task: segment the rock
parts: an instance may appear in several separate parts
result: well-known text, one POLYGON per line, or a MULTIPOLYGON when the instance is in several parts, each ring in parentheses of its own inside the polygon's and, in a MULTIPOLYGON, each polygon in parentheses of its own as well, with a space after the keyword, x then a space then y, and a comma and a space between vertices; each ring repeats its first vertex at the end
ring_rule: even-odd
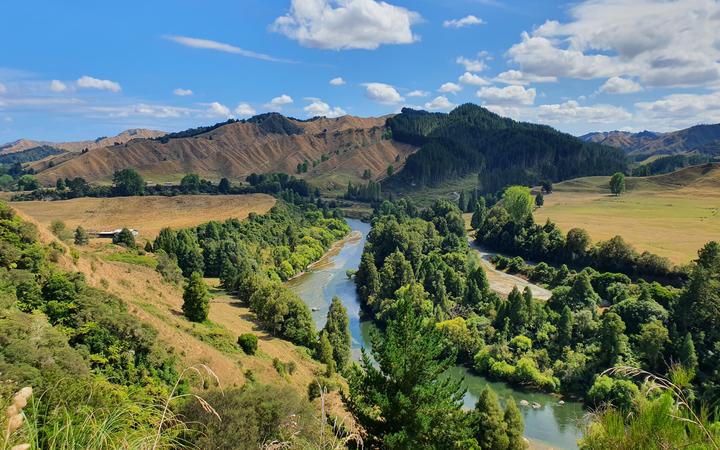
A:
POLYGON ((529 406, 529 402, 528 401, 523 399, 519 403, 520 406, 524 406, 525 407, 529 406))

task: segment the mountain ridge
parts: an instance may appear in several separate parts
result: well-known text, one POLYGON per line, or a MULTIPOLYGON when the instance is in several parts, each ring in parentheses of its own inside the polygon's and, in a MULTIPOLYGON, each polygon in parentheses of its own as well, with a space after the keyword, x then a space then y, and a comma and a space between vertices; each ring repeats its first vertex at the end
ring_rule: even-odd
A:
POLYGON ((88 149, 98 148, 114 144, 116 142, 124 143, 130 140, 140 138, 148 138, 159 137, 168 133, 162 131, 138 128, 131 128, 123 131, 114 136, 106 137, 100 137, 90 140, 58 142, 46 141, 41 141, 23 138, 0 145, 0 155, 6 155, 24 151, 38 147, 51 147, 68 152, 79 152, 87 148, 88 149))

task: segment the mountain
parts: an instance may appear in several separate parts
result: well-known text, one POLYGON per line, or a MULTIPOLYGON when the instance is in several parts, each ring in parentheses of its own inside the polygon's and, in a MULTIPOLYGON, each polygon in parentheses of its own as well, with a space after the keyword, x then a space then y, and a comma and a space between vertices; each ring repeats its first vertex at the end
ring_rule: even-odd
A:
POLYGON ((146 129, 129 129, 115 136, 109 137, 100 137, 93 140, 78 141, 72 142, 56 142, 38 141, 27 139, 20 139, 6 144, 0 145, 0 155, 5 155, 22 152, 39 147, 49 147, 66 152, 80 152, 85 149, 93 149, 113 145, 117 142, 123 144, 133 139, 158 137, 166 134, 165 132, 146 129))
POLYGON ((488 192, 494 192, 509 184, 530 184, 545 180, 558 181, 581 176, 594 175, 606 175, 626 168, 626 160, 622 151, 606 146, 581 140, 568 134, 562 133, 548 126, 515 121, 498 115, 482 107, 470 103, 459 107, 448 114, 403 109, 402 113, 389 119, 388 124, 394 140, 421 147, 419 151, 409 157, 404 169, 383 184, 389 188, 401 189, 410 186, 433 186, 456 178, 478 173, 481 190, 488 192))
POLYGON ((192 172, 208 178, 242 179, 251 173, 283 172, 295 175, 298 165, 307 161, 307 171, 299 176, 312 179, 315 184, 328 188, 344 188, 348 181, 359 181, 367 168, 376 179, 385 174, 389 165, 400 168, 407 156, 417 150, 414 146, 389 140, 385 126, 387 117, 363 118, 348 116, 337 118, 317 118, 305 121, 285 117, 275 112, 240 121, 231 120, 208 127, 202 127, 151 139, 136 139, 122 144, 96 148, 81 154, 68 154, 31 164, 41 182, 47 185, 54 184, 57 178, 84 177, 88 182, 109 180, 115 171, 129 167, 135 168, 149 180, 162 181, 179 178, 186 173, 192 172))
POLYGON ((671 155, 695 152, 706 155, 713 156, 720 155, 720 123, 711 125, 698 125, 682 130, 665 133, 660 133, 645 131, 638 133, 619 131, 589 133, 580 137, 583 141, 599 143, 622 149, 629 155, 637 160, 656 155, 671 155))

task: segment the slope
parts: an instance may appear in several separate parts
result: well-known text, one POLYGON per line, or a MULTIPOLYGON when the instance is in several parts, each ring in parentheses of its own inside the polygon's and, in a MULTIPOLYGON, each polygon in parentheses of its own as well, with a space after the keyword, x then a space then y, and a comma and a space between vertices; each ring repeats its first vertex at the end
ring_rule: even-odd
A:
POLYGON ((158 137, 166 134, 165 132, 146 129, 129 129, 110 137, 99 137, 93 140, 62 142, 37 141, 28 139, 20 139, 6 144, 0 145, 0 155, 5 155, 45 146, 69 152, 79 152, 85 149, 91 149, 103 147, 119 143, 123 144, 133 139, 158 137))
POLYGON ((669 155, 693 152, 713 156, 720 156, 720 124, 710 124, 708 125, 697 125, 686 129, 665 133, 658 133, 647 131, 636 133, 617 131, 598 133, 590 133, 580 137, 585 141, 598 143, 622 149, 637 160, 656 155, 669 155))

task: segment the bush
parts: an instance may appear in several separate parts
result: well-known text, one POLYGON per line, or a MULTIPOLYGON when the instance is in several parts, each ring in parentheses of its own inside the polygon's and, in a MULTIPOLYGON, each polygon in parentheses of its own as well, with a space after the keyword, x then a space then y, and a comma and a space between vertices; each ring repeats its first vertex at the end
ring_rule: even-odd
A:
POLYGON ((64 241, 71 240, 72 236, 71 232, 67 229, 65 223, 59 220, 52 220, 50 227, 51 232, 61 240, 64 241))
POLYGON ((238 344, 246 354, 251 355, 255 355, 258 347, 258 339, 256 335, 249 333, 239 335, 238 340, 238 344))
POLYGON ((113 244, 124 246, 130 248, 135 248, 136 245, 133 233, 127 228, 123 228, 119 233, 116 233, 113 237, 113 244))

